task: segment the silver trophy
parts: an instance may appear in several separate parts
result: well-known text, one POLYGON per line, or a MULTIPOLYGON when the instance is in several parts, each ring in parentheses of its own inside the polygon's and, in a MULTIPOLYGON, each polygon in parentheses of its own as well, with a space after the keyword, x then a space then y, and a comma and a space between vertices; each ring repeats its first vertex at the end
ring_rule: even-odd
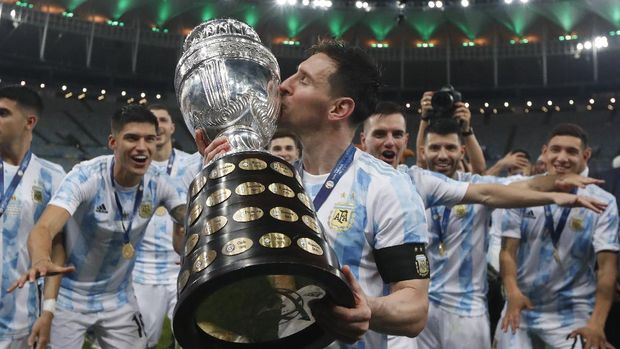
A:
POLYGON ((217 19, 198 25, 186 39, 183 54, 176 68, 175 86, 181 110, 188 128, 195 135, 195 129, 202 129, 209 142, 219 136, 227 137, 233 150, 206 165, 195 178, 188 191, 188 213, 185 224, 185 246, 178 282, 178 299, 173 321, 174 336, 184 348, 322 348, 332 341, 314 321, 307 303, 327 296, 345 306, 353 306, 352 292, 339 269, 338 260, 324 238, 312 204, 303 188, 301 179, 291 165, 263 150, 274 133, 280 108, 279 89, 280 78, 278 62, 249 25, 232 19, 217 19))

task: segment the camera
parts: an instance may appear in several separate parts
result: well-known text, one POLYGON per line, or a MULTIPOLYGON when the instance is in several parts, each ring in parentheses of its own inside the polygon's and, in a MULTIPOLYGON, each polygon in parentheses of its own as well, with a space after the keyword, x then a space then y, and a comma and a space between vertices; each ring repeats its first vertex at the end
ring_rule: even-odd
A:
POLYGON ((455 107, 454 104, 461 101, 462 97, 461 93, 454 89, 454 87, 450 85, 445 85, 438 90, 433 93, 431 101, 431 105, 433 109, 432 113, 429 117, 434 119, 437 118, 452 118, 455 107))

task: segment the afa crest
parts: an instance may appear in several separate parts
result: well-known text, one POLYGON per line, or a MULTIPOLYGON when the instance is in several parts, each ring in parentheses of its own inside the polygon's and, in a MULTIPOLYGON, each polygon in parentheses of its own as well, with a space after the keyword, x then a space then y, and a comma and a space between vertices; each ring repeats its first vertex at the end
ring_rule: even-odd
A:
POLYGON ((429 273, 429 264, 426 255, 422 254, 417 254, 415 257, 415 262, 417 273, 422 277, 426 277, 429 273))
POLYGON ((354 204, 349 202, 342 203, 337 203, 334 207, 330 214, 329 219, 329 226, 333 231, 338 232, 343 232, 350 229, 352 227, 354 220, 354 204))
POLYGON ((572 217, 569 224, 570 224, 570 226, 574 231, 579 232, 583 231, 584 227, 584 222, 582 217, 572 217))
POLYGON ((459 219, 465 216, 468 210, 468 206, 466 205, 457 205, 453 207, 453 211, 459 219))
POLYGON ((35 185, 32 188, 32 198, 33 202, 40 204, 43 203, 43 188, 39 186, 35 185))
POLYGON ((149 202, 142 202, 142 203, 139 209, 139 216, 142 218, 149 218, 153 213, 153 207, 151 203, 149 202))

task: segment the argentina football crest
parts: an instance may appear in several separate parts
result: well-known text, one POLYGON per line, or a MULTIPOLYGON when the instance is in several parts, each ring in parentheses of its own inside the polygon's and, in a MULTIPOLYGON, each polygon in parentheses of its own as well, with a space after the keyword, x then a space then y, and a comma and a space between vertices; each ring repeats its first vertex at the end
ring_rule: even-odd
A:
POLYGON ((336 203, 330 214, 329 219, 329 227, 335 232, 343 232, 349 230, 353 225, 354 219, 355 205, 353 201, 345 201, 336 203))

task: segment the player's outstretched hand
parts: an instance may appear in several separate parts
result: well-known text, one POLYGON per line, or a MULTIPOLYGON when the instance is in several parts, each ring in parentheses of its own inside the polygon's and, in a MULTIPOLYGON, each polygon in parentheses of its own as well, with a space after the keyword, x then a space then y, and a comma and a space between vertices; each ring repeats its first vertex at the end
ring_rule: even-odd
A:
POLYGON ((66 267, 57 265, 48 260, 46 260, 37 263, 34 265, 16 281, 9 287, 8 292, 11 292, 17 288, 22 288, 28 282, 35 282, 36 279, 40 277, 52 276, 62 274, 70 273, 75 271, 75 267, 71 266, 66 267))
POLYGON ((592 198, 588 197, 565 193, 554 193, 554 203, 560 206, 569 207, 583 207, 591 210, 595 212, 600 214, 607 208, 607 204, 592 198))

